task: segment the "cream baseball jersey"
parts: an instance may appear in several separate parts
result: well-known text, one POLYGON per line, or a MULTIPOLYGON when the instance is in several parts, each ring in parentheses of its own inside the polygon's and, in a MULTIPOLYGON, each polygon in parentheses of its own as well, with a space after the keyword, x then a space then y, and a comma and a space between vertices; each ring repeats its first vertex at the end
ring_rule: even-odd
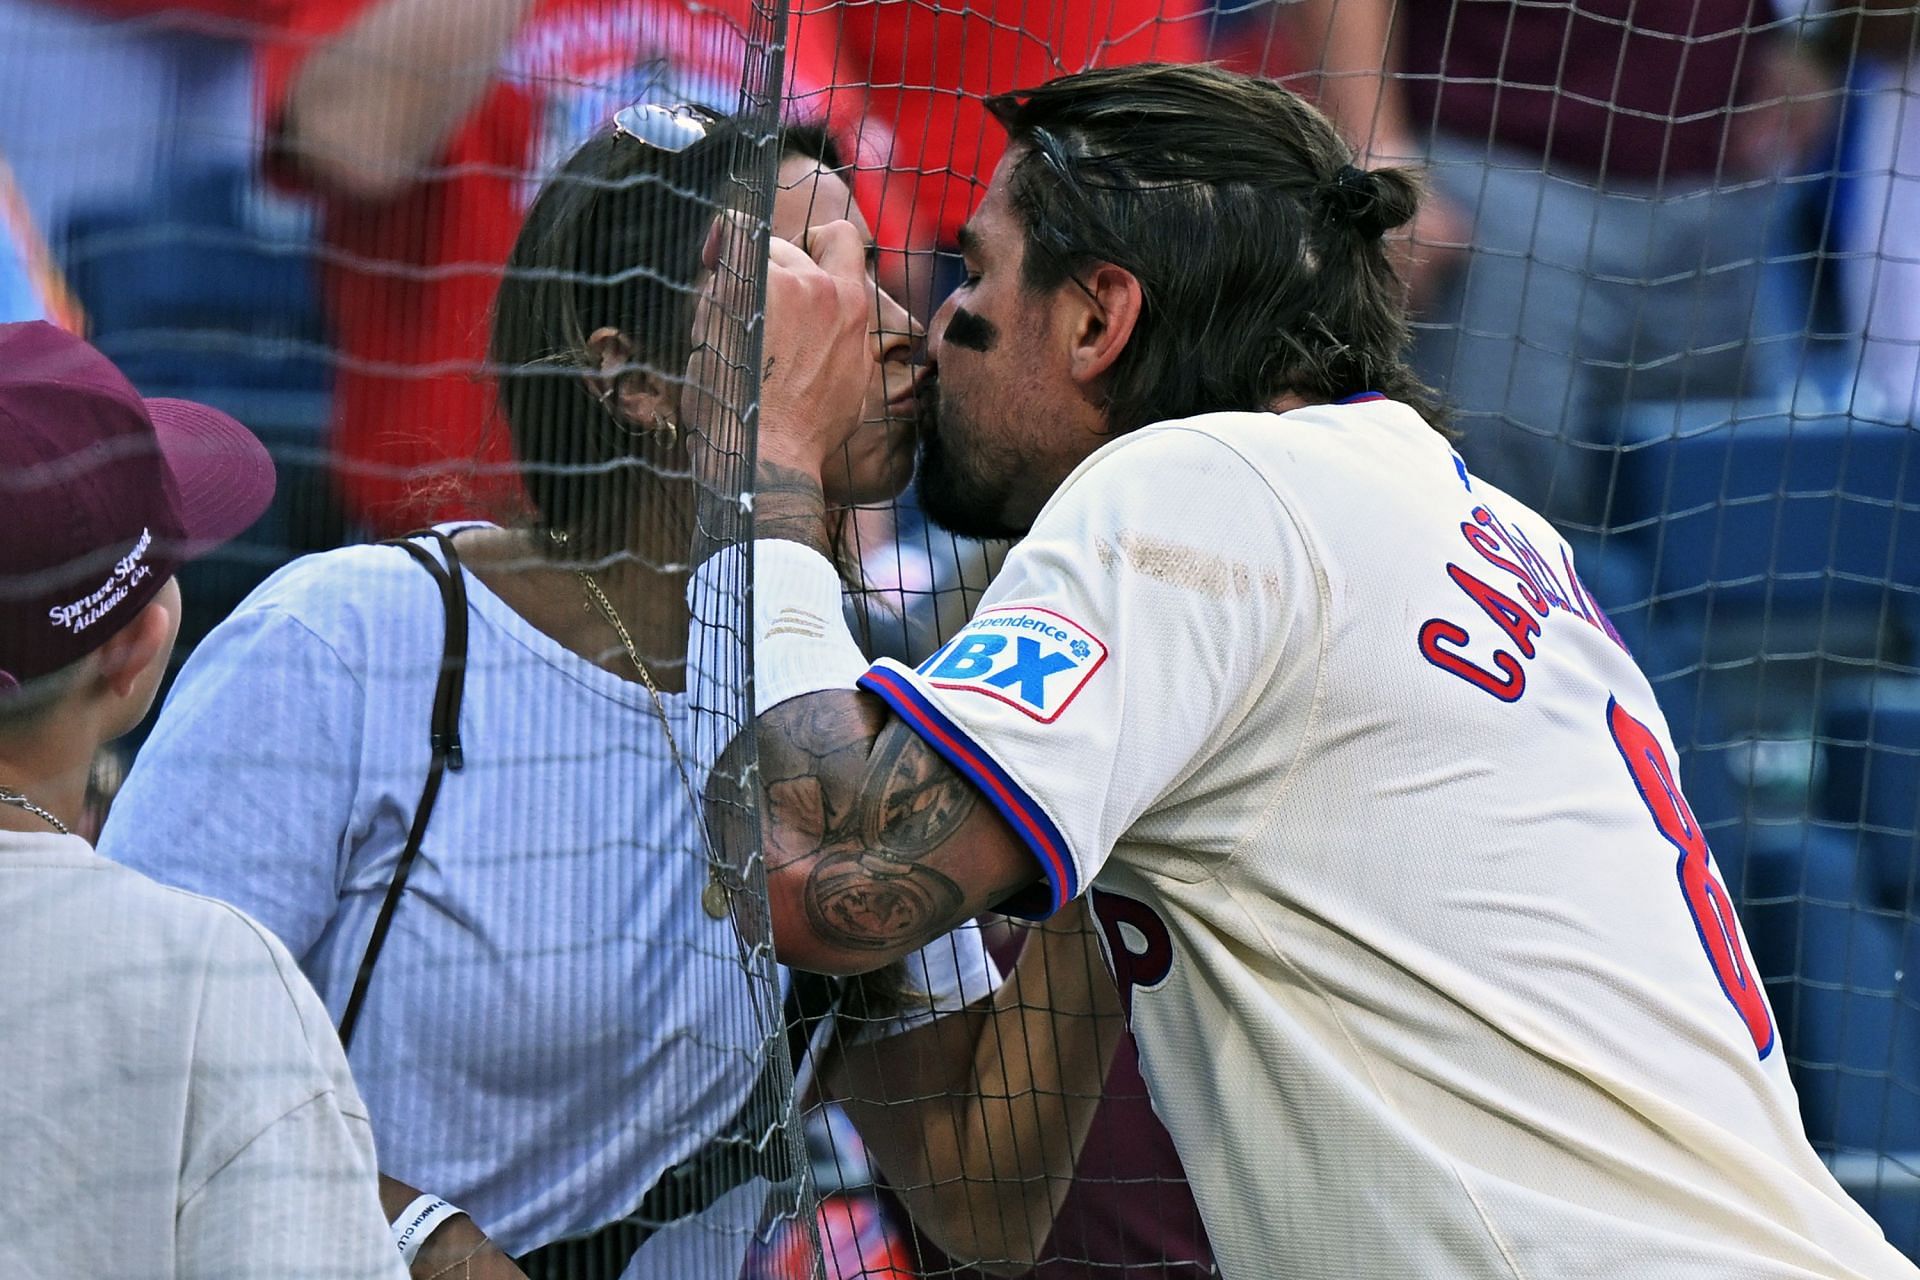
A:
POLYGON ((1175 1137, 1228 1277, 1913 1277, 1916 1273, 1833 1181, 1804 1136, 1771 1013, 1704 840, 1675 781, 1674 748, 1648 685, 1579 580, 1568 547, 1538 515, 1473 479, 1444 440, 1408 407, 1377 397, 1274 415, 1218 414, 1143 429, 1108 444, 1074 471, 1012 554, 970 624, 916 670, 883 660, 862 679, 998 806, 1040 860, 1053 908, 1091 888, 1157 1106, 1175 1137))

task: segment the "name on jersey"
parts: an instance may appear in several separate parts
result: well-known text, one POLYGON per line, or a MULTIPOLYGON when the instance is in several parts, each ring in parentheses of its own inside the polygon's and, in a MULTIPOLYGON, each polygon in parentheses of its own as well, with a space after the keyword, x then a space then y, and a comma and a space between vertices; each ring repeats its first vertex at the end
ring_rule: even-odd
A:
POLYGON ((1450 579, 1493 626, 1491 632, 1476 619, 1472 628, 1451 617, 1427 619, 1418 633, 1418 649, 1428 662, 1502 701, 1515 702, 1525 695, 1527 677, 1524 661, 1534 658, 1542 620, 1557 609, 1579 618, 1625 648, 1618 633, 1577 577, 1568 550, 1560 548, 1560 571, 1540 553, 1522 530, 1510 528, 1482 504, 1459 526, 1465 541, 1481 560, 1500 572, 1492 575, 1476 564, 1472 570, 1450 561, 1445 568, 1450 579), (1488 664, 1476 660, 1468 651, 1476 648, 1487 655, 1488 664), (1484 641, 1495 640, 1490 650, 1484 641))
POLYGON ((1107 658, 1108 646, 1080 625, 1054 611, 1028 606, 986 609, 916 669, 920 675, 937 688, 982 694, 1002 702, 1045 724, 1057 719, 1107 658))

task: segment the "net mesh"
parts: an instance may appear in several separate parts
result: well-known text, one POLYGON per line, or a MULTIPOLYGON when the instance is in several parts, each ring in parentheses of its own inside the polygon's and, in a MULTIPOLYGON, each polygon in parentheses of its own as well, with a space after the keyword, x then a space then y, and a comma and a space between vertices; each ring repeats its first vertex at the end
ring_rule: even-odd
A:
MULTIPOLYGON (((181 395, 228 409, 268 442, 281 472, 276 505, 250 534, 183 574, 182 706, 100 765, 102 805, 137 758, 123 801, 160 853, 124 858, 154 876, 240 903, 287 940, 337 1017, 420 798, 445 618, 431 579, 396 550, 337 550, 439 521, 485 519, 517 532, 466 538, 475 598, 462 745, 377 971, 352 1061, 391 1174, 464 1204, 511 1254, 594 1232, 548 1273, 685 1275, 967 1275, 908 1214, 1004 1215, 990 1195, 955 1204, 880 1166, 855 1082, 936 1078, 830 1046, 862 1021, 846 990, 797 999, 774 962, 751 812, 711 841, 687 789, 747 718, 738 653, 750 583, 732 569, 709 653, 681 653, 677 582, 700 517, 684 455, 649 431, 684 379, 686 350, 614 341, 690 304, 705 225, 725 208, 765 235, 782 190, 799 190, 806 220, 846 214, 845 198, 785 175, 779 120, 820 122, 875 239, 877 282, 924 325, 961 275, 955 237, 999 157, 983 97, 1093 63, 1214 58, 1314 93, 1373 162, 1422 161, 1435 199, 1405 249, 1417 305, 1416 366, 1455 406, 1470 464, 1556 520, 1662 701, 1689 797, 1740 908, 1816 1147, 1902 1250, 1920 1257, 1920 450, 1913 421, 1920 347, 1911 12, 1726 3, 1559 6, 1168 3, 795 4, 613 0, 0 1, 0 211, 12 252, 0 299, 84 330, 149 395, 181 395), (740 130, 696 165, 670 162, 673 133, 609 134, 616 109, 650 101, 735 113, 740 130), (657 708, 576 568, 594 575, 662 693, 657 708), (681 689, 686 661, 740 676, 702 703, 681 689), (501 348, 501 281, 517 282, 519 345, 501 348), (532 420, 569 423, 529 446, 514 437, 532 420), (542 476, 551 507, 528 503, 520 473, 542 476), (726 889, 724 919, 701 905, 712 883, 726 889), (835 1012, 791 1035, 789 1013, 835 1012), (515 248, 530 217, 549 233, 515 248)), ((1039 1275, 1210 1275, 1199 1214, 1123 1047, 1039 1275)), ((858 508, 842 530, 857 636, 870 654, 921 660, 964 622, 1005 552, 931 529, 909 496, 858 508)), ((756 358, 741 354, 712 388, 709 492, 749 490, 756 358)), ((980 941, 1008 969, 1035 939, 995 921, 980 941)), ((759 280, 748 271, 732 320, 751 353, 759 280)), ((1065 947, 1028 979, 1064 981, 1065 947)), ((1004 1250, 1017 1234, 1002 1223, 974 1237, 1004 1250)), ((906 1005, 935 980, 910 968, 906 1005)))

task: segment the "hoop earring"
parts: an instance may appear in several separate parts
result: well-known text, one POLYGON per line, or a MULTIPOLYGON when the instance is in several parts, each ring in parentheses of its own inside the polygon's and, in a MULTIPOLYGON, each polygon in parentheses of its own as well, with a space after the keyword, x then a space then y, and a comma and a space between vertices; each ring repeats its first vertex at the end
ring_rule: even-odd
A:
POLYGON ((638 436, 665 444, 670 447, 679 442, 679 425, 661 410, 654 410, 647 426, 633 424, 615 404, 617 385, 604 387, 595 397, 616 429, 628 436, 638 436))

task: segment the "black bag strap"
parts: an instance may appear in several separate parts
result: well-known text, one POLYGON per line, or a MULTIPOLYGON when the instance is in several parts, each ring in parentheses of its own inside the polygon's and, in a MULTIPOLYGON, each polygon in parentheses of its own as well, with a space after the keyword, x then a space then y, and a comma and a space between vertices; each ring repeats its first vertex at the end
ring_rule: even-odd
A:
POLYGON ((451 537, 437 529, 429 529, 381 544, 400 547, 433 577, 440 592, 445 618, 444 644, 430 722, 430 765, 405 846, 396 864, 394 874, 376 919, 339 1027, 341 1045, 349 1048, 376 963, 432 814, 445 770, 461 771, 464 765, 459 726, 468 648, 468 603, 463 571, 451 537), (436 540, 445 558, 445 566, 415 540, 426 536, 436 540))

